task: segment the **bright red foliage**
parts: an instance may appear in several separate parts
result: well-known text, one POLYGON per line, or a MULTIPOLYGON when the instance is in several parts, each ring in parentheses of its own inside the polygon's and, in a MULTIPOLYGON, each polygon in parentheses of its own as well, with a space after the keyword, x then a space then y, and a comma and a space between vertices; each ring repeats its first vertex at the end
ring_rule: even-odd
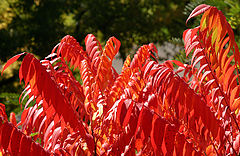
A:
POLYGON ((5 111, 5 106, 0 103, 0 150, 2 154, 41 155, 131 155, 228 155, 237 155, 240 151, 239 144, 240 100, 239 75, 240 55, 238 47, 234 39, 233 31, 222 13, 214 7, 206 5, 199 5, 190 15, 187 21, 193 17, 203 13, 200 26, 187 30, 182 34, 185 45, 186 56, 192 55, 191 65, 172 60, 159 64, 156 59, 157 49, 153 44, 142 45, 132 59, 128 56, 123 65, 121 74, 118 74, 112 66, 112 61, 119 50, 121 44, 115 37, 111 37, 103 48, 92 33, 85 38, 86 50, 71 36, 67 35, 62 40, 44 60, 39 61, 32 54, 24 53, 15 56, 7 62, 3 70, 18 59, 21 55, 26 54, 22 62, 19 73, 20 81, 25 80, 25 89, 21 95, 22 99, 29 97, 22 114, 20 123, 16 123, 15 115, 11 114, 9 123, 5 111), (68 65, 79 69, 82 82, 80 83, 75 79, 68 65), (21 129, 16 128, 21 124, 21 129))

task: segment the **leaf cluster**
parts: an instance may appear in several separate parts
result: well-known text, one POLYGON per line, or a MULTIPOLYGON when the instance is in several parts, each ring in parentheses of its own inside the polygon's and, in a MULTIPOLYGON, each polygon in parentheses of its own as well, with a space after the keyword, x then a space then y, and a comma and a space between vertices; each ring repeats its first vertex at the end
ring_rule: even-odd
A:
POLYGON ((0 151, 4 154, 12 154, 28 152, 32 154, 51 155, 164 155, 236 155, 240 153, 239 138, 240 106, 239 67, 240 53, 234 38, 234 33, 222 12, 209 5, 203 4, 196 7, 189 16, 188 20, 203 13, 199 26, 184 31, 183 35, 186 57, 192 55, 188 65, 175 60, 169 60, 162 63, 157 62, 157 49, 152 43, 141 46, 132 59, 128 56, 123 65, 121 74, 118 74, 112 66, 113 57, 119 52, 121 44, 119 40, 111 36, 103 48, 94 35, 90 34, 85 37, 85 48, 81 46, 74 37, 67 35, 53 49, 51 54, 41 61, 29 53, 21 53, 9 59, 2 71, 25 54, 19 72, 19 79, 25 83, 25 88, 19 100, 24 100, 28 95, 29 99, 24 105, 24 109, 19 123, 16 122, 15 114, 10 114, 10 123, 5 112, 5 105, 0 103, 0 151), (78 69, 81 77, 82 84, 76 80, 69 66, 74 69, 78 69), (16 128, 21 125, 21 129, 16 128))

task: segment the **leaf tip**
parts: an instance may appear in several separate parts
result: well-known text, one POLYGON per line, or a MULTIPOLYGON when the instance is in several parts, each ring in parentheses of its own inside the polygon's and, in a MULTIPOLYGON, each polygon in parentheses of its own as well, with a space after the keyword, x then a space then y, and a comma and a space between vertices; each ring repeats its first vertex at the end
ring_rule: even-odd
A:
POLYGON ((21 53, 17 55, 14 56, 8 60, 6 64, 5 64, 1 73, 1 77, 3 74, 3 73, 6 69, 6 68, 16 61, 17 61, 20 56, 26 53, 27 52, 22 52, 24 53, 21 53))
POLYGON ((186 21, 186 26, 187 24, 190 19, 203 13, 211 7, 210 5, 202 4, 201 4, 195 8, 191 13, 186 21))

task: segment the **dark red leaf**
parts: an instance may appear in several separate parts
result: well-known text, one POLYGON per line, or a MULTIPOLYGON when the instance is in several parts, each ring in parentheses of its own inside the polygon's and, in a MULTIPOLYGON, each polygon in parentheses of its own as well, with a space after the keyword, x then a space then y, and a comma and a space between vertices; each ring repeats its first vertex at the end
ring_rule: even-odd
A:
POLYGON ((30 155, 31 144, 32 142, 31 137, 22 137, 21 141, 20 142, 20 146, 19 153, 22 155, 20 156, 25 156, 30 155))
POLYGON ((0 146, 4 149, 6 150, 8 148, 9 144, 11 138, 10 137, 13 130, 13 128, 12 124, 10 124, 7 122, 6 122, 0 127, 2 134, 1 132, 0 139, 0 146))
POLYGON ((117 116, 117 121, 121 126, 124 120, 125 114, 126 116, 126 110, 127 112, 126 106, 123 99, 120 100, 116 102, 118 102, 117 107, 117 111, 116 118, 117 116))
POLYGON ((164 138, 165 146, 167 151, 167 155, 173 155, 175 135, 176 135, 177 130, 175 126, 168 124, 167 125, 165 129, 165 133, 164 138))
POLYGON ((182 134, 177 133, 176 138, 175 146, 177 155, 179 156, 183 156, 183 149, 185 141, 185 136, 182 134))
POLYGON ((13 132, 12 133, 10 139, 11 137, 10 146, 10 151, 12 154, 13 155, 17 155, 19 152, 19 148, 21 139, 23 135, 17 128, 14 128, 13 132))
POLYGON ((149 136, 150 138, 150 133, 152 129, 152 125, 153 113, 148 109, 146 109, 145 107, 143 108, 144 110, 142 118, 142 127, 144 134, 144 139, 145 137, 144 142, 146 138, 147 140, 149 136))
POLYGON ((157 118, 153 120, 152 123, 151 139, 151 143, 153 147, 155 154, 158 154, 159 153, 161 149, 162 143, 164 136, 165 131, 166 121, 165 121, 160 117, 155 117, 157 118))
POLYGON ((36 144, 32 143, 31 146, 30 156, 34 156, 40 154, 42 150, 40 145, 37 143, 36 144))

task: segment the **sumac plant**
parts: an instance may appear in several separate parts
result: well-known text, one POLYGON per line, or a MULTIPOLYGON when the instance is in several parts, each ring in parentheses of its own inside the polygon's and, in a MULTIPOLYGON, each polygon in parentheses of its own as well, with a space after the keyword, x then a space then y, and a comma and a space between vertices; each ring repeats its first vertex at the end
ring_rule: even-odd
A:
POLYGON ((183 34, 186 56, 191 56, 191 63, 185 64, 175 60, 169 60, 159 64, 157 60, 157 48, 152 44, 141 46, 132 59, 128 56, 123 65, 121 74, 118 74, 112 66, 112 62, 120 47, 120 43, 114 36, 109 39, 103 48, 93 34, 88 34, 85 39, 85 51, 72 36, 67 35, 61 41, 44 60, 39 61, 31 53, 22 53, 11 58, 4 67, 3 71, 21 56, 25 54, 19 72, 20 82, 24 80, 25 88, 19 99, 20 102, 28 96, 28 100, 24 105, 21 121, 17 123, 14 114, 10 114, 10 122, 5 113, 5 106, 0 104, 0 154, 9 155, 136 155, 239 155, 240 130, 239 126, 240 118, 240 96, 239 75, 240 55, 238 47, 234 39, 234 34, 224 15, 214 7, 203 4, 195 8, 187 20, 203 13, 199 27, 185 30, 183 34), (71 69, 78 69, 81 77, 81 82, 76 81, 71 69))

